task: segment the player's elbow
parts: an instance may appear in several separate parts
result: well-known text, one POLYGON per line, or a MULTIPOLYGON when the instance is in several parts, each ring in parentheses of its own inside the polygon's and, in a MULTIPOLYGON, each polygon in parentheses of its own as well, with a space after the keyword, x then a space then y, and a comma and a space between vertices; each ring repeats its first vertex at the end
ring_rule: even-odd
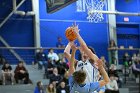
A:
POLYGON ((106 79, 108 80, 104 80, 105 84, 108 84, 110 81, 110 79, 106 79))
POLYGON ((73 68, 73 67, 69 69, 69 75, 72 75, 75 71, 73 68))
POLYGON ((109 80, 101 80, 100 82, 99 80, 100 87, 102 87, 108 84, 109 82, 109 80))

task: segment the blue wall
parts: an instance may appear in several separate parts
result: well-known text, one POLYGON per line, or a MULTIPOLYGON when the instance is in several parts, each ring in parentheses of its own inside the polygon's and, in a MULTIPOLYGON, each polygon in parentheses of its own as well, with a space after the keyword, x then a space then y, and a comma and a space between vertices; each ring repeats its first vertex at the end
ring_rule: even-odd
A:
MULTIPOLYGON (((127 3, 126 0, 123 0, 119 1, 121 0, 116 0, 116 10, 124 12, 132 12, 133 13, 140 12, 140 0, 129 0, 127 3)), ((130 22, 139 23, 140 21, 140 17, 138 16, 119 16, 121 15, 117 16, 117 22, 123 22, 123 18, 125 17, 129 17, 130 22)))
MULTIPOLYGON (((139 37, 136 39, 133 38, 129 39, 124 39, 118 38, 118 45, 124 45, 125 47, 129 47, 127 46, 132 45, 137 48, 138 47, 140 47, 140 43, 139 45, 140 40, 139 35, 140 37, 140 16, 125 16, 117 15, 117 19, 116 17, 117 23, 117 29, 116 27, 117 33, 118 35, 123 34, 136 35, 139 37), (129 18, 129 22, 124 22, 124 17, 128 17, 129 18)), ((116 10, 124 12, 126 12, 139 13, 140 9, 140 1, 138 0, 128 0, 128 2, 125 0, 116 0, 116 10)))
MULTIPOLYGON (((23 16, 15 15, 16 14, 12 15, 8 21, 1 27, 3 28, 0 28, 0 34, 10 45, 14 47, 19 46, 33 46, 33 24, 32 26, 33 22, 32 17, 23 16), (16 43, 15 41, 16 39, 16 43)), ((6 18, 8 14, 12 11, 12 1, 10 0, 3 0, 1 1, 1 5, 0 12, 1 10, 0 17, 0 23, 2 22, 4 18, 6 18)), ((18 10, 22 10, 26 12, 31 10, 31 2, 28 2, 31 0, 27 0, 18 10)), ((19 1, 21 0, 16 0, 19 1)))

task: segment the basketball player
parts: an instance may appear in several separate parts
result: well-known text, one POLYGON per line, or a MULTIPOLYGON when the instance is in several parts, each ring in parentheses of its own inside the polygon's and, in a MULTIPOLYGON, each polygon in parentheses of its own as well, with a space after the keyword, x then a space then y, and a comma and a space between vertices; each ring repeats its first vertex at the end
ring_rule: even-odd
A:
MULTIPOLYGON (((75 63, 74 61, 75 65, 76 71, 82 70, 81 69, 85 71, 87 75, 85 82, 87 83, 96 82, 100 79, 99 78, 98 75, 99 77, 99 72, 97 67, 92 60, 90 60, 88 56, 84 53, 82 48, 80 47, 79 49, 81 53, 82 57, 82 60, 79 61, 75 59, 75 63)), ((75 43, 73 41, 71 42, 69 42, 64 51, 64 54, 68 61, 70 62, 71 55, 70 52, 71 46, 75 43)), ((105 88, 103 85, 103 87, 99 89, 96 91, 93 92, 95 93, 104 93, 105 92, 105 88)), ((91 48, 90 48, 93 52, 94 53, 95 53, 91 48)))
MULTIPOLYGON (((98 73, 99 73, 96 67, 96 64, 98 64, 97 60, 98 62, 98 57, 96 56, 94 51, 92 50, 94 49, 88 48, 88 47, 85 42, 82 38, 79 33, 80 29, 79 31, 78 24, 77 26, 75 21, 74 26, 74 31, 80 44, 80 46, 83 50, 84 52, 88 57, 90 59, 88 63, 90 62, 91 64, 92 62, 93 70, 89 70, 95 74, 91 74, 91 77, 94 77, 93 81, 96 82, 94 81, 98 81, 98 73)), ((103 87, 99 90, 99 93, 104 93, 105 91, 105 86, 103 87)))
POLYGON ((109 78, 103 66, 103 64, 101 60, 98 60, 98 67, 100 71, 100 72, 102 75, 104 79, 98 82, 85 83, 86 78, 87 76, 85 71, 81 69, 82 70, 76 71, 75 70, 74 64, 75 60, 75 53, 77 49, 75 45, 72 45, 72 54, 70 60, 69 75, 69 81, 70 89, 70 93, 92 93, 96 90, 97 90, 101 87, 106 85, 109 81, 109 78))
MULTIPOLYGON (((88 82, 86 83, 97 81, 97 77, 96 76, 97 76, 98 70, 95 66, 94 62, 91 61, 88 57, 83 51, 81 47, 79 47, 80 52, 82 57, 82 60, 79 61, 75 59, 75 63, 76 71, 80 70, 81 69, 87 70, 86 71, 88 76, 90 77, 87 77, 86 81, 88 82), (93 70, 94 68, 94 77, 92 74, 91 76, 92 73, 93 74, 93 72, 90 70, 93 70), (88 74, 89 71, 90 73, 91 74, 89 76, 88 74), (96 77, 96 79, 94 78, 96 77)), ((71 56, 70 52, 71 46, 72 46, 74 42, 69 42, 64 51, 64 54, 68 61, 70 62, 70 58, 71 56)))

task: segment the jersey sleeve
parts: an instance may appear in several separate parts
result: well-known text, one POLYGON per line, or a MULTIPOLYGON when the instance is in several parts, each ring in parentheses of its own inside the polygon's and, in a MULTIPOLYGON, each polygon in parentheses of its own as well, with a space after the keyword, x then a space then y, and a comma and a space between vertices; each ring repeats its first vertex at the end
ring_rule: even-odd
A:
POLYGON ((106 90, 105 86, 102 87, 97 90, 99 92, 100 91, 105 92, 105 88, 106 90))
POLYGON ((90 83, 90 88, 89 88, 91 92, 97 91, 101 89, 100 88, 99 82, 93 82, 95 83, 90 83))
POLYGON ((73 76, 69 76, 68 80, 69 82, 70 89, 73 87, 74 83, 74 81, 73 76))

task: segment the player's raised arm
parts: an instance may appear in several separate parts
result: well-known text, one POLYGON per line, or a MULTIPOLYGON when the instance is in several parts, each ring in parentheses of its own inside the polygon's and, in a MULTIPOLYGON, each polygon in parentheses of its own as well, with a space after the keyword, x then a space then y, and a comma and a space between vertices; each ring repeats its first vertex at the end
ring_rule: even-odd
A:
POLYGON ((70 61, 69 74, 70 75, 72 75, 75 71, 75 66, 74 68, 75 60, 75 55, 77 48, 75 44, 73 44, 71 48, 72 48, 72 51, 70 61))
POLYGON ((76 34, 76 35, 81 47, 82 47, 83 50, 89 57, 90 58, 95 61, 99 60, 98 59, 98 57, 94 54, 92 52, 88 47, 85 42, 82 38, 79 33, 79 30, 78 25, 75 24, 74 27, 74 31, 76 34))
MULTIPOLYGON (((64 55, 69 62, 70 62, 71 54, 70 53, 71 47, 74 43, 74 41, 70 41, 72 42, 69 42, 65 48, 64 53, 64 55)), ((77 61, 75 58, 75 63, 77 61)))
POLYGON ((98 62, 98 67, 100 72, 103 77, 103 80, 99 81, 99 83, 100 87, 105 86, 108 82, 109 84, 110 79, 109 79, 108 75, 103 66, 103 64, 102 60, 99 59, 98 62))
POLYGON ((71 55, 70 52, 71 46, 70 41, 65 48, 64 53, 64 55, 69 62, 70 62, 71 55))

